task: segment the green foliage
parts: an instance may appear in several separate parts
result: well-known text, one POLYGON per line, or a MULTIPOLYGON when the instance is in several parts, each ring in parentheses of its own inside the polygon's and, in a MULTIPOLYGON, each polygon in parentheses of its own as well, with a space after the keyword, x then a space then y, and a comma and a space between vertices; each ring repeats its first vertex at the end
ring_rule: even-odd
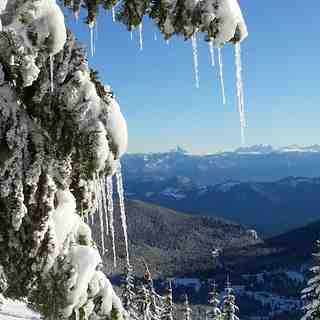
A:
POLYGON ((119 310, 113 306, 111 311, 111 315, 110 316, 111 320, 120 320, 121 318, 119 310))
MULTIPOLYGON (((219 27, 219 23, 218 19, 214 19, 205 25, 201 22, 208 16, 207 7, 215 4, 203 1, 199 1, 193 9, 187 8, 185 0, 178 0, 172 3, 164 0, 126 0, 122 1, 119 7, 119 0, 85 0, 83 5, 87 11, 86 24, 93 24, 98 16, 100 6, 105 10, 109 10, 113 7, 117 6, 116 16, 118 21, 124 24, 130 31, 141 23, 144 16, 149 16, 158 27, 166 39, 170 38, 174 34, 181 35, 188 39, 198 30, 205 32, 207 40, 216 37, 219 27), (166 22, 172 23, 173 30, 166 28, 166 22)), ((72 2, 68 0, 63 2, 65 6, 70 8, 75 12, 79 12, 80 7, 79 0, 72 2)), ((229 41, 236 42, 241 39, 240 29, 237 27, 234 37, 229 41)))

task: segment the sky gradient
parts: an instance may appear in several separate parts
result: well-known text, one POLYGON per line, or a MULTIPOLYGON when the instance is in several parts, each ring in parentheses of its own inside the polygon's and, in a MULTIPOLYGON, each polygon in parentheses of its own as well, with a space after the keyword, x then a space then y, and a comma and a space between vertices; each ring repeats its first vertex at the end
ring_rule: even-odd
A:
MULTIPOLYGON (((67 20, 70 27, 88 48, 89 63, 99 71, 101 79, 112 86, 128 124, 129 134, 129 152, 155 152, 166 151, 179 144, 192 153, 210 153, 238 148, 241 144, 239 118, 236 102, 235 70, 234 63, 234 47, 228 44, 223 50, 224 69, 227 104, 223 106, 218 79, 218 69, 211 67, 208 46, 198 35, 200 81, 200 89, 195 88, 191 42, 176 37, 167 44, 147 17, 144 21, 144 49, 140 52, 138 31, 134 32, 133 41, 130 40, 130 34, 121 23, 113 23, 110 13, 101 12, 98 21, 98 37, 95 57, 90 57, 90 39, 87 27, 80 21, 76 23, 71 13, 67 13, 67 20), (154 31, 157 31, 158 41, 154 41, 154 31)), ((246 130, 246 145, 270 144, 276 147, 293 144, 308 145, 320 143, 320 41, 320 0, 310 0, 305 4, 300 1, 278 0, 263 1, 239 0, 249 31, 249 37, 242 43, 242 56, 246 115, 248 128, 246 130)))

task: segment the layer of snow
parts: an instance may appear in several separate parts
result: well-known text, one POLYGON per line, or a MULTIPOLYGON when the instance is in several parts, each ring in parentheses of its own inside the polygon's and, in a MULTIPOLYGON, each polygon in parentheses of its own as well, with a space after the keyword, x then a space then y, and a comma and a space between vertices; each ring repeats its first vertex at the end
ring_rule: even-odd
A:
POLYGON ((118 155, 117 153, 118 158, 122 156, 126 151, 128 144, 128 136, 127 125, 125 120, 120 110, 120 106, 115 99, 111 99, 109 107, 109 116, 107 124, 107 129, 111 136, 113 143, 117 146, 118 155))
POLYGON ((186 195, 184 194, 178 189, 170 187, 167 188, 161 192, 161 195, 168 197, 174 198, 178 200, 182 200, 182 199, 186 198, 186 195))
POLYGON ((4 303, 0 308, 0 320, 15 320, 13 319, 20 320, 36 320, 40 319, 40 315, 34 312, 28 308, 24 302, 9 300, 11 299, 8 299, 4 301, 4 303))
POLYGON ((231 182, 227 182, 222 184, 217 185, 217 189, 222 192, 226 192, 230 191, 233 187, 237 186, 241 183, 239 182, 235 182, 229 181, 231 182))
POLYGON ((201 287, 201 283, 200 279, 196 278, 174 278, 173 281, 172 280, 174 286, 181 286, 192 287, 197 291, 199 291, 201 287))

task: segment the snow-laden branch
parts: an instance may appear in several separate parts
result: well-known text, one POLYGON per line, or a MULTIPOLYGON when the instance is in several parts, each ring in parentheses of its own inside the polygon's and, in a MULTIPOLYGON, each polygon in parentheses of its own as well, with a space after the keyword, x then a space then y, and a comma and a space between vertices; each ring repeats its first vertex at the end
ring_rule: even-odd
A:
POLYGON ((1 278, 5 279, 7 285, 3 295, 13 298, 28 297, 31 305, 48 318, 61 319, 77 318, 80 314, 84 320, 91 315, 104 318, 116 310, 120 320, 123 312, 121 304, 109 281, 101 271, 102 259, 91 234, 91 229, 85 222, 91 214, 102 207, 95 202, 101 200, 101 194, 105 194, 104 186, 100 182, 104 176, 116 174, 119 159, 127 149, 127 126, 119 106, 110 89, 99 81, 87 64, 83 49, 76 45, 75 39, 66 29, 62 12, 54 0, 29 1, 18 0, 7 2, 1 1, 0 60, 0 262, 1 278))

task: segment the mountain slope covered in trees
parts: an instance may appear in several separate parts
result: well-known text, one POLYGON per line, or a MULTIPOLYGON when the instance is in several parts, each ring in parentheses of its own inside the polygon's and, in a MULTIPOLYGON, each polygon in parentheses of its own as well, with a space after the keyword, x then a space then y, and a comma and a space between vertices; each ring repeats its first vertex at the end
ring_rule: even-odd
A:
MULTIPOLYGON (((210 217, 197 217, 154 205, 134 200, 129 200, 126 202, 127 212, 128 232, 130 244, 130 253, 132 262, 140 275, 143 268, 143 258, 149 264, 154 274, 158 275, 162 273, 168 275, 180 274, 193 272, 197 270, 207 269, 208 265, 213 264, 212 250, 219 248, 220 249, 231 247, 241 247, 254 244, 259 241, 251 231, 240 225, 226 220, 210 217)), ((117 241, 119 245, 119 255, 124 257, 123 239, 120 235, 117 241)), ((116 228, 121 229, 119 209, 115 208, 116 228)), ((111 256, 107 254, 106 258, 111 260, 111 256)), ((96 231, 100 227, 96 224, 96 231)), ((121 231, 116 234, 121 235, 121 231)))

